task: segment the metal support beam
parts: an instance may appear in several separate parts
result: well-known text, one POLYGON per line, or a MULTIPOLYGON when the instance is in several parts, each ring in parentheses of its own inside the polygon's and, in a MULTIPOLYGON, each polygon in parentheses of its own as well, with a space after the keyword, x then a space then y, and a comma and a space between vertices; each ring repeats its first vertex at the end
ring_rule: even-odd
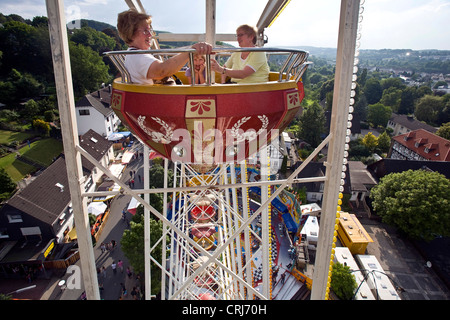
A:
POLYGON ((269 27, 277 18, 287 5, 289 4, 290 0, 269 0, 264 10, 261 15, 259 20, 256 26, 257 32, 257 45, 261 47, 264 45, 264 32, 265 28, 269 27))
MULTIPOLYGON (((262 225, 261 236, 263 244, 268 244, 266 245, 262 245, 262 294, 268 299, 270 299, 270 288, 271 284, 269 280, 269 276, 271 263, 270 259, 269 248, 271 232, 269 223, 270 217, 269 218, 270 211, 269 209, 270 203, 263 208, 261 212, 261 219, 262 225)), ((260 172, 261 176, 261 180, 268 181, 270 176, 270 169, 269 156, 268 152, 270 148, 266 145, 259 151, 261 163, 261 167, 260 172)), ((261 204, 267 201, 269 197, 269 191, 270 185, 261 186, 261 204)))
POLYGON ((264 10, 261 15, 259 20, 256 26, 258 33, 263 33, 264 29, 271 25, 276 19, 280 13, 284 10, 285 7, 289 4, 290 0, 269 0, 264 10))
POLYGON ((215 44, 216 26, 216 0, 206 0, 206 34, 205 38, 206 42, 211 44, 214 48, 215 44))
POLYGON ((78 132, 76 121, 75 108, 70 61, 66 25, 64 15, 64 6, 62 0, 46 0, 51 48, 59 110, 61 122, 61 127, 64 149, 66 167, 74 217, 77 233, 82 275, 87 299, 92 300, 99 300, 100 298, 97 278, 97 274, 87 211, 87 202, 86 198, 82 197, 83 188, 83 174, 81 161, 81 157, 75 146, 79 145, 78 132))
POLYGON ((330 267, 330 260, 332 249, 339 189, 341 184, 341 176, 343 163, 345 140, 347 128, 354 60, 358 22, 360 4, 360 0, 341 0, 340 21, 336 65, 334 92, 331 119, 330 132, 333 133, 333 137, 329 144, 326 174, 328 178, 325 183, 324 192, 324 200, 322 208, 321 222, 313 280, 311 299, 325 299, 330 267))
MULTIPOLYGON (((150 209, 144 206, 144 265, 145 275, 144 279, 145 287, 145 300, 151 300, 151 272, 150 249, 150 209)), ((150 154, 148 145, 144 145, 144 165, 143 180, 145 189, 150 189, 149 152, 150 154)), ((144 201, 150 205, 150 194, 144 194, 144 201)))
MULTIPOLYGON (((157 39, 161 42, 178 41, 184 41, 203 42, 207 41, 205 34, 198 34, 176 33, 161 33, 157 35, 157 39)), ((234 33, 230 34, 216 34, 215 37, 215 41, 230 42, 228 41, 235 42, 236 40, 236 36, 234 33)))

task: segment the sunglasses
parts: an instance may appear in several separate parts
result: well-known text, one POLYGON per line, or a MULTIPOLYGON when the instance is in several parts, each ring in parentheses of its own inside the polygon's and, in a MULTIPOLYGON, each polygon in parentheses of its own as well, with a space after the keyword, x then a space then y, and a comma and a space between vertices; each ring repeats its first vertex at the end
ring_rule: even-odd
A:
POLYGON ((153 36, 153 30, 151 29, 138 29, 136 30, 141 32, 146 36, 153 36))

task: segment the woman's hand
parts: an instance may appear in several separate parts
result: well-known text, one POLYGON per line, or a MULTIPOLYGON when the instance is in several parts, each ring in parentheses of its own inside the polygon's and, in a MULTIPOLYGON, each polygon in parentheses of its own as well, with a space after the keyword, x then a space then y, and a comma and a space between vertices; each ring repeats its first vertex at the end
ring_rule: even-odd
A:
POLYGON ((220 73, 222 73, 222 71, 223 69, 215 59, 211 59, 211 67, 213 71, 220 73))
POLYGON ((203 55, 211 54, 212 50, 212 45, 208 44, 210 43, 203 42, 199 42, 201 43, 197 43, 193 45, 192 44, 192 48, 196 50, 198 54, 203 55))

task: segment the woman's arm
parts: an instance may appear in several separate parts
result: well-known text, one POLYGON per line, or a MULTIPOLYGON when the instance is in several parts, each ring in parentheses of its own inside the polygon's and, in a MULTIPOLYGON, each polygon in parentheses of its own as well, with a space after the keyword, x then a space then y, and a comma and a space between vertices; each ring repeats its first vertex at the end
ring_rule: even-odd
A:
POLYGON ((221 73, 222 84, 223 83, 224 83, 227 76, 231 78, 242 79, 247 77, 254 73, 255 71, 252 67, 248 66, 245 66, 244 69, 240 70, 235 70, 229 69, 225 67, 221 67, 217 61, 215 60, 211 60, 211 66, 214 71, 217 72, 221 73))
POLYGON ((189 58, 189 53, 181 53, 164 61, 157 60, 152 63, 149 68, 147 74, 147 78, 150 79, 160 80, 175 73, 181 69, 185 65, 189 58))
MULTIPOLYGON (((186 64, 189 59, 189 53, 181 53, 164 61, 158 60, 152 63, 149 68, 147 72, 147 79, 153 79, 158 80, 170 76, 178 71, 186 64)), ((211 54, 212 45, 205 43, 197 43, 192 46, 192 48, 196 49, 197 53, 201 55, 211 54)))
POLYGON ((222 75, 230 77, 230 78, 243 79, 249 76, 255 72, 255 70, 249 66, 245 66, 244 69, 240 70, 234 70, 223 67, 222 71, 222 75))

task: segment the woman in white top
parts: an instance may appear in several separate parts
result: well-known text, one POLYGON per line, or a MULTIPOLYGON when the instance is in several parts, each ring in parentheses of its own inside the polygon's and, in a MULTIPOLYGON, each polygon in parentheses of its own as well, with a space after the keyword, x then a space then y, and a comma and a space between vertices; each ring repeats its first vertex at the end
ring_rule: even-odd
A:
MULTIPOLYGON (((269 79, 269 74, 270 70, 267 62, 267 58, 265 52, 234 52, 222 68, 215 60, 211 60, 211 65, 213 70, 222 74, 222 83, 224 83, 226 76, 230 77, 232 82, 241 83, 254 83, 267 82, 269 79)), ((256 41, 256 29, 248 25, 242 25, 237 28, 236 32, 237 40, 241 48, 250 47, 255 47, 256 41)))
MULTIPOLYGON (((139 54, 127 55, 125 59, 125 66, 130 74, 132 82, 142 84, 153 84, 153 80, 159 80, 172 75, 178 71, 186 64, 189 59, 189 53, 180 53, 164 61, 159 60, 150 54, 139 54)), ((129 46, 129 50, 149 50, 151 45, 152 31, 151 26, 151 16, 144 13, 140 13, 133 9, 119 13, 117 26, 120 36, 125 42, 129 46)), ((197 43, 192 46, 198 54, 205 55, 211 53, 212 47, 209 43, 197 43)))

